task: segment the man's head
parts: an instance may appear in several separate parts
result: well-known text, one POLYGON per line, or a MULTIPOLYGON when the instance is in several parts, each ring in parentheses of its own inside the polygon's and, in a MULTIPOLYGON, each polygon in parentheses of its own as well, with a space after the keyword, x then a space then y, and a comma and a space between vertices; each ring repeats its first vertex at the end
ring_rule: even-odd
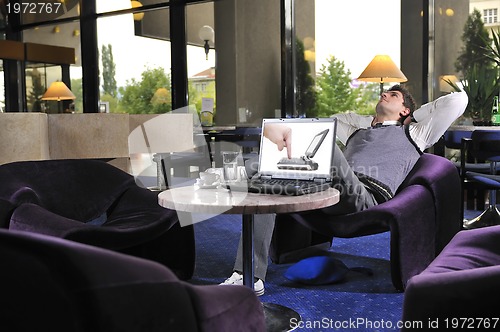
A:
POLYGON ((403 122, 406 117, 413 113, 416 107, 414 99, 408 90, 399 85, 395 85, 388 89, 387 91, 383 92, 378 103, 376 107, 377 118, 385 120, 396 120, 403 122))

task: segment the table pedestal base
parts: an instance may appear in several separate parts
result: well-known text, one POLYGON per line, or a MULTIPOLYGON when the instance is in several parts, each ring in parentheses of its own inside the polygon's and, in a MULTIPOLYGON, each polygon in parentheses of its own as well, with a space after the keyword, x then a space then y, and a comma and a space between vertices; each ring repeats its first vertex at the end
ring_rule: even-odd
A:
POLYGON ((295 311, 287 307, 280 305, 272 303, 263 303, 264 315, 265 313, 266 331, 269 332, 273 332, 290 331, 295 330, 290 326, 297 325, 301 320, 301 316, 295 311))

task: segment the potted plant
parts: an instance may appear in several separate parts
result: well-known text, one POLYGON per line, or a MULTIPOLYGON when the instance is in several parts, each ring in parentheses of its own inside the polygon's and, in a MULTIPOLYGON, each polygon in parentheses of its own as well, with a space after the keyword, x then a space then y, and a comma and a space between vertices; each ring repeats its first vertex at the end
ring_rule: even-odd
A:
MULTIPOLYGON (((472 119, 474 125, 480 126, 489 125, 490 124, 492 104, 494 95, 498 95, 499 89, 498 68, 489 68, 483 65, 475 64, 464 73, 464 77, 460 81, 463 89, 467 94, 469 98, 469 102, 465 112, 464 111, 464 116, 472 119)), ((454 82, 446 81, 457 91, 461 91, 461 88, 457 86, 454 82)))
MULTIPOLYGON (((455 63, 456 71, 462 74, 461 84, 463 90, 468 94, 469 102, 463 117, 470 118, 475 125, 489 125, 491 118, 491 113, 493 97, 499 93, 498 65, 500 62, 500 41, 498 33, 494 33, 492 38, 485 27, 479 11, 476 8, 469 16, 464 28, 462 39, 464 45, 461 52, 455 63)), ((462 90, 455 84, 449 81, 447 82, 457 91, 462 90)))

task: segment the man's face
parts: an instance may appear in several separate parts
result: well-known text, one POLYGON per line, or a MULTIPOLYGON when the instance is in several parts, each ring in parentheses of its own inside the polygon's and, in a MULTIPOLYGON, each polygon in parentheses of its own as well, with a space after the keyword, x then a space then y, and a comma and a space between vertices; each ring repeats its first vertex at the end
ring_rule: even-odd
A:
POLYGON ((399 120, 403 116, 409 115, 410 110, 403 105, 404 99, 402 93, 399 91, 384 91, 381 95, 376 107, 376 112, 378 116, 382 116, 388 119, 399 120))

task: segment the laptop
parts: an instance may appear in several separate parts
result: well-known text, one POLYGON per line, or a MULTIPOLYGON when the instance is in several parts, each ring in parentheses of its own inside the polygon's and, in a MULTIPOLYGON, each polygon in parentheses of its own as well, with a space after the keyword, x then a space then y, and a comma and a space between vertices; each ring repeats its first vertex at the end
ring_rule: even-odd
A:
POLYGON ((279 152, 277 145, 263 135, 261 136, 258 171, 247 183, 230 183, 226 186, 232 190, 256 193, 291 195, 302 195, 325 190, 331 186, 333 157, 336 138, 337 120, 333 118, 294 118, 290 119, 263 119, 262 128, 263 133, 275 126, 285 126, 291 129, 292 158, 288 158, 286 148, 279 152))
POLYGON ((310 144, 303 155, 299 158, 291 158, 285 157, 280 160, 277 165, 278 169, 304 170, 317 170, 319 165, 312 159, 318 150, 325 138, 329 131, 329 129, 325 129, 319 133, 314 136, 310 144))

